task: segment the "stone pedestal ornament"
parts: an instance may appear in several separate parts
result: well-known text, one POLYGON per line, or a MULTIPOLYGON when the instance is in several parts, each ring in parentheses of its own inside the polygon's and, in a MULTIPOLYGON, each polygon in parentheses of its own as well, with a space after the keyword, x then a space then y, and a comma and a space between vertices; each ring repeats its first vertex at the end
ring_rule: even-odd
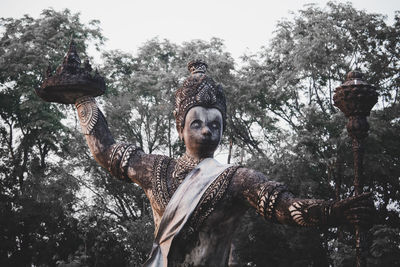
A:
MULTIPOLYGON (((345 115, 348 118, 347 129, 349 135, 352 139, 352 144, 354 164, 354 191, 356 196, 362 193, 363 189, 363 166, 364 144, 364 140, 368 135, 369 125, 367 119, 373 106, 377 103, 378 97, 375 87, 364 81, 362 73, 358 71, 352 71, 347 74, 345 82, 340 86, 336 88, 333 98, 335 106, 339 108, 345 115)), ((355 225, 356 251, 356 267, 362 267, 366 266, 366 259, 365 255, 366 249, 364 239, 364 235, 360 225, 355 225)))
POLYGON ((48 102, 55 102, 65 104, 75 104, 76 100, 84 96, 90 96, 94 97, 104 94, 106 88, 104 78, 100 76, 97 70, 93 71, 88 59, 84 63, 81 67, 81 61, 76 50, 76 45, 74 41, 71 41, 69 49, 61 65, 56 69, 56 73, 53 75, 52 70, 48 68, 45 79, 41 87, 35 89, 37 95, 45 101, 48 102))

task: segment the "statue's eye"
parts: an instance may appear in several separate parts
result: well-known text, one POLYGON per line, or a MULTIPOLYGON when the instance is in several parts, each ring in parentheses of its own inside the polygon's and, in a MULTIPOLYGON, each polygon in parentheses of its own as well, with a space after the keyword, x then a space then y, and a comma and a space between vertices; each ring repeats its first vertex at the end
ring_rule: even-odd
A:
POLYGON ((200 128, 201 126, 201 122, 197 120, 195 122, 194 120, 191 124, 191 128, 200 128))
POLYGON ((212 122, 211 124, 211 128, 215 129, 219 129, 220 125, 218 122, 212 122))

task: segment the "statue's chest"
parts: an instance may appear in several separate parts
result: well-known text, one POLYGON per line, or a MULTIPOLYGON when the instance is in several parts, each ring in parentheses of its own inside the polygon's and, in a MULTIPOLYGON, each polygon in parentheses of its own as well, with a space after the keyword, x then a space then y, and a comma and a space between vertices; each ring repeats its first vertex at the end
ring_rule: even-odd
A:
POLYGON ((180 233, 174 238, 168 258, 170 266, 227 266, 227 262, 229 254, 232 237, 234 232, 237 227, 241 217, 245 210, 243 205, 235 205, 233 199, 228 191, 215 207, 215 208, 204 220, 195 231, 189 226, 184 227, 180 233))
MULTIPOLYGON (((197 164, 173 159, 163 156, 159 156, 155 161, 153 169, 152 182, 152 191, 155 201, 152 203, 158 207, 152 207, 158 210, 159 215, 162 215, 172 196, 179 186, 189 173, 197 164)), ((226 193, 231 180, 238 167, 236 166, 232 166, 223 171, 210 185, 202 196, 195 210, 191 216, 187 226, 193 230, 198 229, 214 210, 223 197, 226 193)))

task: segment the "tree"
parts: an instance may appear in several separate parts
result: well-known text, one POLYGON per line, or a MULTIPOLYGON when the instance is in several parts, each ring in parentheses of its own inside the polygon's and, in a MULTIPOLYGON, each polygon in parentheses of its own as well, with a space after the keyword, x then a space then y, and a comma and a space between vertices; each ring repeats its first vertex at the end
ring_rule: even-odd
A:
POLYGON ((73 34, 80 51, 85 51, 89 41, 92 40, 97 47, 104 39, 99 30, 98 22, 92 21, 88 27, 79 21, 79 14, 72 14, 67 10, 60 12, 49 9, 43 11, 40 18, 35 19, 27 15, 20 19, 0 18, 1 35, 0 42, 0 115, 1 150, 0 169, 1 228, 0 264, 6 266, 25 266, 33 264, 43 264, 54 265, 58 258, 65 259, 78 247, 80 242, 78 234, 77 221, 73 216, 77 202, 76 194, 79 188, 73 176, 69 174, 67 150, 70 132, 62 123, 64 108, 53 104, 43 103, 34 93, 34 88, 40 86, 46 66, 50 65, 54 68, 65 52, 68 40, 73 34))
MULTIPOLYGON (((366 153, 366 188, 374 188, 376 197, 380 204, 380 217, 387 218, 382 222, 387 228, 386 234, 395 232, 398 224, 398 211, 391 209, 391 205, 398 206, 399 198, 396 179, 400 176, 395 161, 399 155, 390 133, 397 130, 398 113, 396 96, 398 91, 397 76, 392 69, 399 64, 397 55, 392 48, 396 47, 398 16, 394 26, 387 26, 383 16, 356 10, 349 4, 337 4, 330 1, 325 9, 310 5, 301 10, 290 19, 284 19, 278 23, 274 39, 258 54, 244 57, 245 66, 239 71, 241 82, 237 95, 243 95, 247 103, 251 103, 252 108, 243 107, 242 120, 242 132, 251 133, 259 129, 260 134, 243 136, 238 133, 237 138, 248 144, 252 160, 248 163, 276 180, 285 182, 293 192, 304 197, 340 199, 352 194, 352 158, 350 145, 345 128, 345 118, 333 108, 332 97, 334 88, 342 83, 347 72, 357 68, 363 71, 367 80, 378 87, 384 109, 371 113, 371 131, 366 153), (261 114, 264 114, 271 119, 264 119, 261 114)), ((332 256, 336 266, 352 266, 354 262, 339 262, 335 259, 345 258, 354 259, 352 250, 343 250, 339 248, 354 247, 350 229, 324 231, 320 241, 314 239, 314 251, 322 245, 332 256)), ((289 234, 285 231, 281 238, 296 239, 306 233, 289 234)), ((369 262, 380 262, 383 258, 377 259, 370 255, 369 262)), ((273 250, 268 252, 268 256, 273 257, 278 251, 273 250)), ((384 233, 373 229, 370 234, 384 233)), ((280 238, 270 242, 277 243, 283 242, 280 238)), ((309 259, 307 264, 312 264, 313 260, 309 259)), ((397 240, 397 236, 392 236, 392 240, 397 240)), ((398 255, 395 249, 392 255, 398 255)), ((397 262, 393 257, 391 263, 397 262)))
MULTIPOLYGON (((333 89, 343 82, 346 73, 353 68, 361 69, 370 83, 377 86, 381 95, 380 104, 370 116, 371 129, 366 154, 367 188, 373 188, 379 212, 377 225, 370 230, 369 238, 371 247, 368 263, 375 266, 399 265, 399 170, 400 145, 397 137, 399 130, 399 13, 393 26, 387 25, 383 16, 354 9, 350 4, 328 3, 325 9, 310 5, 278 23, 274 39, 257 54, 244 56, 240 68, 226 51, 222 39, 214 38, 208 41, 194 40, 178 45, 166 40, 152 39, 139 48, 135 55, 118 51, 105 51, 99 71, 106 77, 108 90, 105 96, 98 98, 116 140, 136 144, 149 153, 160 153, 175 157, 182 154, 183 148, 174 129, 175 121, 172 115, 174 92, 188 74, 186 64, 190 59, 201 58, 208 63, 210 76, 223 85, 228 101, 228 123, 222 147, 230 151, 231 160, 264 173, 272 179, 283 182, 298 196, 310 198, 340 199, 352 193, 352 158, 343 115, 332 106, 333 89)), ((85 57, 89 42, 99 48, 104 39, 97 20, 85 25, 80 22, 78 14, 72 14, 67 10, 59 12, 50 9, 43 11, 40 18, 0 19, 0 183, 0 265, 103 266, 116 265, 141 265, 151 247, 153 228, 149 204, 143 191, 137 186, 116 180, 99 167, 90 155, 71 108, 60 105, 45 103, 36 97, 32 90, 41 84, 46 65, 54 69, 61 62, 72 34, 80 52, 85 57)), ((258 266, 310 266, 353 266, 353 230, 348 227, 326 230, 292 228, 268 223, 251 212, 244 216, 242 227, 238 230, 236 247, 243 264, 258 266)))

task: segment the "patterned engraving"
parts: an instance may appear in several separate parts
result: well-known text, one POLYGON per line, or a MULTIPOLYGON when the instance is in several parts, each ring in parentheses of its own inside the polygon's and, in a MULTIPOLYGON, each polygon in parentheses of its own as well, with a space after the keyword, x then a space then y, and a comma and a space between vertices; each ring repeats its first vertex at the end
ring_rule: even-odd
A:
MULTIPOLYGON (((194 160, 185 154, 176 161, 166 156, 157 156, 153 169, 153 194, 159 206, 164 210, 172 196, 190 171, 196 167, 200 160, 198 161, 194 160)), ((240 166, 233 166, 228 168, 211 184, 202 197, 196 209, 190 219, 189 225, 191 229, 198 229, 214 209, 217 204, 223 197, 234 174, 239 167, 240 166)))
POLYGON ((130 160, 132 156, 136 155, 139 151, 143 151, 141 149, 136 147, 132 145, 131 145, 124 151, 120 164, 120 168, 121 178, 124 179, 128 179, 127 171, 129 160, 130 160))
POLYGON ((287 188, 283 185, 279 183, 273 182, 269 182, 263 185, 262 185, 258 193, 257 209, 258 213, 259 213, 264 217, 271 220, 275 219, 275 205, 279 196, 283 191, 287 191, 287 188))
POLYGON ((156 200, 160 207, 164 210, 168 203, 173 193, 169 192, 167 182, 168 176, 167 172, 169 166, 173 160, 171 158, 164 156, 157 156, 154 163, 152 181, 153 186, 152 187, 153 194, 156 200))
POLYGON ((196 160, 190 157, 186 154, 183 155, 183 156, 177 159, 172 175, 172 181, 171 186, 172 192, 175 192, 178 187, 189 173, 192 170, 199 164, 201 160, 196 160))
POLYGON ((99 116, 99 110, 96 103, 95 99, 92 97, 83 97, 79 99, 78 99, 75 105, 77 109, 78 115, 82 129, 83 134, 87 135, 91 134, 92 131, 98 120, 99 116))
POLYGON ((300 200, 292 203, 293 204, 289 207, 290 215, 295 223, 301 226, 309 227, 310 226, 318 226, 327 225, 329 217, 331 213, 331 204, 329 201, 315 200, 300 200))
POLYGON ((195 230, 200 228, 202 224, 213 211, 218 203, 222 198, 225 194, 231 180, 237 170, 241 166, 233 166, 228 168, 221 174, 218 177, 207 189, 200 201, 190 220, 189 225, 195 230))
POLYGON ((126 180, 128 179, 127 172, 128 163, 130 158, 141 150, 141 149, 134 146, 123 143, 117 143, 112 146, 109 160, 108 161, 108 169, 111 174, 117 178, 126 180))
POLYGON ((221 85, 217 84, 213 79, 205 74, 207 69, 207 64, 200 60, 195 60, 188 63, 188 69, 192 74, 184 81, 183 86, 176 91, 175 96, 175 103, 174 114, 178 131, 183 129, 185 117, 189 109, 195 106, 211 107, 216 108, 221 112, 223 119, 224 129, 226 124, 226 100, 221 85))

